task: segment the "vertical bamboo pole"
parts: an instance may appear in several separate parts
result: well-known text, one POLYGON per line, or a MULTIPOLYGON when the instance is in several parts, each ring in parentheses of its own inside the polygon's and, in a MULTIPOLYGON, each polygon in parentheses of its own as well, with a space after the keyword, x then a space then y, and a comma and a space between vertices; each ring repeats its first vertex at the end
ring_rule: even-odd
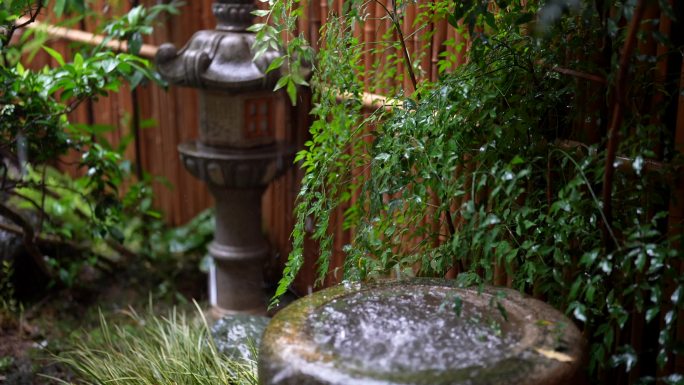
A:
MULTIPOLYGON (((676 184, 670 200, 669 221, 669 235, 672 236, 682 235, 684 224, 684 172, 680 169, 676 177, 676 184)), ((680 92, 678 99, 678 105, 676 123, 676 127, 674 143, 675 151, 684 155, 684 95, 680 92)), ((684 340, 684 312, 680 311, 677 318, 677 325, 676 338, 680 341, 684 340)), ((674 373, 684 373, 684 357, 678 354, 674 366, 674 373)), ((679 89, 681 90, 684 85, 684 63, 682 63, 680 71, 679 89)), ((679 266, 680 275, 684 275, 684 265, 680 261, 679 266)), ((678 249, 681 249, 682 245, 680 240, 673 246, 678 249)))
POLYGON ((439 69, 438 64, 440 59, 440 55, 444 50, 444 43, 447 37, 447 28, 448 26, 446 20, 438 20, 434 25, 434 33, 432 38, 431 47, 431 55, 430 60, 431 64, 430 75, 430 80, 434 81, 438 80, 439 74, 439 69))
POLYGON ((322 2, 326 2, 328 0, 311 0, 311 4, 309 8, 309 17, 310 21, 309 32, 310 41, 315 52, 318 52, 319 42, 320 37, 321 19, 321 10, 322 2))
MULTIPOLYGON (((416 47, 415 42, 411 35, 414 32, 412 26, 416 16, 415 9, 415 4, 407 4, 404 9, 402 31, 403 29, 404 43, 410 59, 410 63, 414 63, 416 52, 416 47)), ((412 70, 412 68, 408 68, 408 64, 402 61, 404 71, 403 88, 406 95, 410 95, 414 90, 408 72, 412 70)), ((397 37, 401 39, 401 36, 397 37)))
MULTIPOLYGON (((669 47, 663 44, 657 44, 656 55, 657 59, 654 78, 655 83, 659 85, 665 83, 667 80, 668 62, 669 54, 668 56, 669 47)), ((666 14, 661 12, 659 27, 659 31, 662 36, 671 36, 672 26, 672 21, 666 14)), ((662 92, 658 92, 656 87, 655 93, 653 96, 651 106, 651 111, 657 111, 664 102, 664 95, 662 92)), ((654 150, 657 160, 662 160, 664 148, 663 147, 663 142, 664 138, 662 134, 656 141, 657 146, 654 150)), ((653 115, 651 119, 651 123, 654 124, 660 123, 662 116, 653 115)), ((672 0, 667 1, 672 6, 672 0)))

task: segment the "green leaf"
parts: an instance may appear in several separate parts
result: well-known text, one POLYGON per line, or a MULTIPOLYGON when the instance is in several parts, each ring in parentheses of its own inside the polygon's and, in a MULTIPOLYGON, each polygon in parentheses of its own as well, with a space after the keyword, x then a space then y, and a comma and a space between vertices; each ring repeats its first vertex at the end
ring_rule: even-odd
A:
POLYGON ((525 163, 524 159, 518 155, 515 155, 513 159, 510 162, 511 165, 517 165, 525 163))
POLYGON ((296 85, 307 86, 309 85, 304 79, 299 72, 295 71, 290 75, 292 75, 292 79, 293 81, 296 85))
POLYGON ((652 307, 647 310, 645 316, 646 322, 649 323, 659 314, 660 310, 660 308, 658 307, 652 307))
POLYGON ((133 75, 128 78, 128 80, 130 84, 131 89, 135 89, 140 83, 144 78, 144 76, 142 72, 134 72, 133 75))
POLYGON ((677 373, 673 374, 671 374, 663 378, 663 381, 668 385, 684 385, 684 375, 677 373))
POLYGON ((264 29, 267 25, 263 23, 255 23, 247 28, 247 31, 252 32, 258 32, 264 29))
POLYGON ((284 57, 280 56, 278 56, 270 63, 266 71, 267 74, 281 67, 284 62, 284 57))
MULTIPOLYGON (((452 15, 450 15, 452 19, 456 22, 462 19, 471 8, 472 6, 472 0, 457 1, 452 15)), ((457 24, 453 24, 449 21, 454 27, 457 27, 457 24)))
POLYGON ((73 64, 76 69, 79 70, 83 68, 84 60, 81 54, 80 53, 76 53, 74 57, 73 64))
POLYGON ((582 322, 586 322, 587 320, 586 312, 586 308, 583 304, 577 303, 575 303, 573 312, 573 316, 578 320, 582 322))
POLYGON ((569 294, 569 298, 572 299, 578 298, 577 297, 580 288, 583 283, 582 277, 578 277, 573 284, 570 290, 569 294))
POLYGON ((630 372, 634 367, 637 364, 638 358, 637 354, 631 346, 627 346, 622 349, 624 352, 620 354, 611 357, 611 366, 616 367, 624 364, 626 372, 630 372))
POLYGON ((463 301, 461 297, 459 296, 454 297, 453 310, 457 316, 458 317, 460 317, 462 313, 463 307, 463 301))
POLYGON ((681 301, 684 294, 684 286, 682 285, 678 285, 678 286, 671 296, 670 298, 673 304, 675 305, 679 305, 681 301))
POLYGON ((136 32, 136 33, 132 34, 129 40, 128 41, 128 50, 131 54, 135 55, 139 55, 143 42, 142 36, 140 33, 136 32))
POLYGON ((56 0, 55 3, 53 10, 55 12, 56 16, 61 17, 64 12, 66 8, 66 0, 56 0))
POLYGON ((117 68, 118 62, 117 60, 113 59, 106 59, 99 63, 101 67, 105 72, 107 75, 117 68))
POLYGON ((297 96, 297 87, 294 81, 289 81, 287 85, 287 93, 293 106, 296 106, 297 96))
POLYGON ((57 51, 47 46, 44 45, 40 47, 46 52, 53 58, 57 61, 60 66, 64 66, 65 62, 62 55, 57 51))
POLYGON ((265 10, 257 9, 253 11, 252 12, 252 13, 254 16, 261 17, 267 16, 270 12, 269 10, 265 10))
POLYGON ((459 20, 455 15, 451 14, 450 14, 448 15, 447 16, 447 21, 452 27, 457 28, 460 26, 458 24, 459 20))
POLYGON ((290 75, 284 75, 278 80, 275 86, 273 91, 277 91, 290 83, 290 75))
POLYGON ((138 5, 130 10, 127 15, 127 19, 129 23, 129 24, 134 26, 139 24, 143 15, 145 8, 140 5, 138 5))

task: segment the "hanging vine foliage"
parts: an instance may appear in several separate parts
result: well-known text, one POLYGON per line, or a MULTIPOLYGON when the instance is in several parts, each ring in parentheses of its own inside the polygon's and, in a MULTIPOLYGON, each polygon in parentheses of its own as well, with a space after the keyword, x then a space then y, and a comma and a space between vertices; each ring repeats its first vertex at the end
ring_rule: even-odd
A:
MULTIPOLYGON (((348 1, 339 14, 331 13, 321 31, 320 49, 313 61, 314 121, 311 139, 297 157, 305 172, 297 207, 292 249, 277 296, 285 292, 302 265, 304 240, 308 235, 320 243, 319 277, 322 281, 329 272, 333 246, 330 218, 332 210, 345 207, 345 226, 353 230, 352 242, 346 247, 344 274, 347 279, 372 279, 389 275, 453 276, 465 285, 487 283, 508 284, 565 310, 586 331, 590 354, 589 370, 596 382, 682 383, 684 378, 673 365, 684 345, 676 330, 684 299, 684 279, 682 272, 681 223, 669 215, 681 193, 676 187, 681 174, 682 150, 675 137, 682 49, 681 4, 640 1, 438 1, 427 4, 398 1, 382 4, 390 27, 380 41, 359 41, 354 29, 370 22, 368 9, 378 1, 348 1), (456 53, 465 47, 454 40, 445 43, 455 48, 440 54, 438 81, 421 78, 421 58, 409 55, 404 37, 444 19, 468 40, 467 63, 461 64, 456 53), (367 50, 388 51, 384 71, 365 73, 359 63, 367 50), (392 107, 363 111, 363 90, 391 96, 392 107), (409 6, 420 10, 409 32, 403 19, 409 6), (388 88, 388 76, 401 79, 388 88), (406 75, 412 87, 401 87, 406 75)), ((260 29, 261 45, 293 34, 300 4, 291 0, 270 0, 270 11, 263 11, 277 26, 260 29)), ((300 40, 288 49, 290 61, 312 58, 309 45, 300 40)))

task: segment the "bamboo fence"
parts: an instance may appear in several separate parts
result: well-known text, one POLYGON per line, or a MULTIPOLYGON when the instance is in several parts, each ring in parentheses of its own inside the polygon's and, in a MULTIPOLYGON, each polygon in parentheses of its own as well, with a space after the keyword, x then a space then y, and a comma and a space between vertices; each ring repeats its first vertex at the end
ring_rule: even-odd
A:
MULTIPOLYGON (((183 169, 176 150, 177 144, 197 137, 198 113, 197 93, 193 89, 170 87, 168 91, 147 83, 133 91, 127 90, 115 95, 85 103, 73 113, 72 120, 79 122, 111 125, 117 129, 109 133, 109 140, 116 143, 129 133, 134 136, 133 144, 125 155, 137 165, 137 174, 147 173, 164 178, 172 188, 161 182, 156 183, 156 206, 165 212, 169 224, 182 224, 213 203, 206 187, 183 169)), ((289 238, 293 223, 292 212, 301 171, 293 167, 285 176, 274 182, 264 195, 263 206, 264 227, 276 252, 269 274, 270 280, 277 280, 278 272, 288 255, 290 244, 289 238)), ((440 55, 445 51, 455 56, 457 65, 464 62, 468 42, 444 21, 440 20, 406 37, 410 56, 420 62, 420 79, 437 80, 440 55), (455 50, 456 45, 464 45, 464 50, 455 50)), ((211 0, 189 1, 182 8, 182 13, 165 21, 146 42, 144 54, 153 55, 156 46, 169 41, 180 47, 198 30, 214 28, 211 12, 211 0)), ((289 107, 283 111, 277 131, 279 138, 301 146, 307 138, 310 119, 308 112, 311 106, 310 96, 305 90, 301 95, 297 108, 289 107)), ((329 10, 341 11, 342 1, 314 0, 301 3, 304 10, 298 29, 316 45, 321 26, 325 24, 329 10)), ((379 3, 369 2, 367 22, 353 31, 360 40, 366 42, 378 41, 392 27, 379 3)), ((80 33, 56 29, 51 32, 55 37, 51 46, 69 57, 73 41, 87 42, 97 38, 91 34, 98 29, 89 18, 79 24, 80 33)), ((352 236, 342 228, 342 210, 333 214, 331 227, 335 235, 335 255, 327 285, 340 280, 335 270, 343 264, 342 247, 352 236)), ((311 290, 315 279, 317 246, 308 240, 305 245, 305 264, 296 282, 296 288, 301 294, 311 290)), ((671 232, 679 231, 684 220, 684 178, 678 175, 677 188, 669 205, 671 232)), ((388 57, 401 54, 391 49, 381 51, 365 50, 362 61, 367 74, 385 70, 393 64, 388 57), (374 62, 380 62, 378 69, 371 66, 374 62)), ((658 2, 649 2, 644 11, 644 19, 659 20, 656 25, 663 36, 676 37, 672 21, 659 11, 658 2)), ((679 93, 675 123, 671 124, 676 150, 684 153, 684 93, 679 93)), ((574 76, 588 95, 597 91, 606 80, 562 68, 552 68, 563 76, 574 76)), ((681 74, 680 85, 684 84, 684 65, 660 58, 653 77, 657 83, 673 72, 681 74)), ((586 143, 597 143, 603 135, 594 122, 576 121, 574 127, 586 143)), ((635 52, 663 58, 669 48, 651 39, 638 42, 635 52)), ((405 11, 404 28, 411 31, 419 8, 426 0, 408 5, 405 11)), ((644 326, 643 320, 632 323, 632 344, 642 346, 644 334, 637 331, 644 326)), ((34 58, 32 66, 57 65, 48 55, 40 54, 34 58)), ((413 88, 408 75, 392 79, 403 87, 407 92, 413 88)), ((495 275, 495 284, 511 284, 501 268, 495 275)), ((94 5, 104 13, 114 12, 101 0, 94 5)), ((654 107, 662 103, 662 95, 655 95, 650 102, 654 107)), ((77 160, 73 156, 65 158, 63 167, 68 168, 77 160)), ((679 335, 684 337, 684 317, 679 317, 679 335)), ((652 150, 661 158, 664 147, 660 144, 652 150)), ((369 107, 378 96, 369 93, 367 97, 369 107)), ((433 227, 443 226, 441 218, 434 218, 433 227)), ((677 363, 679 372, 684 372, 684 362, 680 359, 677 363)), ((658 158, 649 167, 659 168, 658 158)), ((383 88, 367 91, 382 94, 383 88)), ((399 63, 399 73, 403 73, 403 63, 399 63)), ((448 276, 452 276, 458 271, 452 270, 448 276)))

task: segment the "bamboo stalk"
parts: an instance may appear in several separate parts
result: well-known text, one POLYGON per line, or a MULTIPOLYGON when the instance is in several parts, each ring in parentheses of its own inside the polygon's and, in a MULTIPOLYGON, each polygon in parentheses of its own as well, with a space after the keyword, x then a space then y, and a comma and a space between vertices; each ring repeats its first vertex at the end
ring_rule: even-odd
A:
MULTIPOLYGON (((682 226, 684 223, 684 176, 681 169, 678 174, 676 184, 671 196, 669 211, 669 232, 671 236, 676 236, 682 234, 682 226)), ((674 150, 680 154, 684 153, 684 95, 680 93, 678 100, 678 109, 676 121, 676 128, 674 142, 674 150)), ((680 312, 677 321, 676 340, 680 340, 684 339, 684 312, 680 312)), ((684 357, 678 355, 675 359, 675 372, 680 373, 684 372, 684 357)), ((679 82, 680 90, 684 83, 684 65, 682 65, 680 72, 680 78, 679 82)), ((684 275, 684 264, 678 260, 680 275, 684 275)), ((681 249, 681 241, 678 241, 673 247, 681 249)))
POLYGON ((602 195, 604 218, 603 229, 604 241, 607 246, 614 246, 613 241, 614 237, 611 233, 612 219, 612 194, 613 176, 615 168, 613 165, 620 140, 620 131, 622 124, 623 116, 623 112, 626 102, 626 85, 631 58, 635 48, 637 35, 645 9, 645 0, 638 1, 631 19, 628 32, 620 59, 618 72, 616 76, 615 89, 615 99, 612 106, 612 111, 611 120, 608 132, 607 154, 606 156, 602 195))
MULTIPOLYGON (((371 80, 373 76, 372 65, 374 62, 374 57, 372 50, 368 48, 374 42, 375 38, 375 17, 368 17, 363 24, 363 29, 364 33, 363 38, 363 42, 365 43, 365 47, 363 56, 365 72, 363 75, 364 81, 364 86, 365 90, 370 90, 372 86, 371 80)), ((371 8, 369 6, 369 13, 371 8)))
POLYGON ((312 48, 318 53, 320 35, 321 21, 321 2, 326 2, 327 0, 316 1, 314 0, 309 8, 310 21, 309 32, 310 40, 312 48))
MULTIPOLYGON (((67 28, 44 23, 35 20, 34 22, 26 25, 27 28, 44 31, 51 37, 82 43, 95 46, 102 44, 106 38, 105 36, 75 29, 67 28)), ((147 58, 154 58, 159 47, 148 44, 143 44, 138 55, 147 58)), ((128 48, 127 43, 123 41, 112 39, 104 45, 112 50, 125 52, 128 48)), ((23 17, 18 20, 19 24, 29 21, 27 17, 23 17)))
POLYGON ((440 59, 440 53, 442 53, 444 49, 443 44, 446 39, 447 31, 447 24, 446 20, 440 20, 434 25, 435 31, 432 38, 431 57, 431 62, 430 79, 435 82, 438 78, 439 72, 438 64, 440 59))
MULTIPOLYGON (((663 44, 657 44, 656 55, 657 60, 654 78, 656 84, 661 84, 665 82, 667 78, 669 52, 670 48, 663 44)), ((659 31, 664 36, 670 36, 671 34, 672 21, 665 13, 661 13, 659 31)), ((652 100, 651 111, 656 111, 665 102, 664 93, 656 90, 652 100)), ((657 144, 655 149, 654 149, 657 159, 662 159, 664 150, 662 137, 656 142, 657 144)), ((654 115, 651 119, 651 124, 657 124, 662 117, 654 115)), ((668 1, 672 6, 672 0, 668 1)))

